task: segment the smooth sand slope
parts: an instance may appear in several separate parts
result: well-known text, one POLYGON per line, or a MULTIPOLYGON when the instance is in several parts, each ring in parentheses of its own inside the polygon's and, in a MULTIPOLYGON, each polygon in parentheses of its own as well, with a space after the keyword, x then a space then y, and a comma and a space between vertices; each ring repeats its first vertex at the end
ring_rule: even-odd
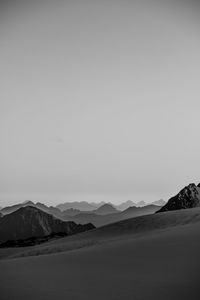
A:
POLYGON ((0 260, 0 288, 2 300, 19 299, 41 300, 50 299, 68 299, 72 300, 109 299, 113 300, 126 299, 144 300, 148 299, 175 300, 200 299, 200 286, 199 282, 200 266, 199 260, 200 246, 200 209, 195 209, 164 213, 127 220, 68 238, 61 239, 36 248, 35 251, 51 249, 58 250, 60 246, 64 250, 64 245, 71 244, 71 250, 60 253, 55 253, 50 255, 30 256, 23 258, 0 260), (91 241, 95 238, 93 246, 76 249, 72 247, 77 241, 91 241))
POLYGON ((200 222, 200 208, 193 208, 195 209, 190 209, 147 215, 129 219, 118 222, 104 226, 100 228, 64 238, 59 239, 55 240, 39 245, 33 247, 17 248, 0 249, 0 258, 21 256, 25 256, 47 254, 73 250, 85 247, 93 246, 97 244, 112 242, 115 240, 131 238, 135 238, 139 236, 144 236, 156 231, 165 230, 171 227, 200 222))

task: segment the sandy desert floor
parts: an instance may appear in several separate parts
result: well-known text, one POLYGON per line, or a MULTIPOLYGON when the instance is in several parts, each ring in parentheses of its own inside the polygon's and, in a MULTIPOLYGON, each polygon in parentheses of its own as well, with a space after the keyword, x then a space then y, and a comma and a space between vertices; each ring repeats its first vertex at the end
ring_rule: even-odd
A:
MULTIPOLYGON (((96 300, 105 299, 111 300, 126 299, 145 300, 149 299, 174 300, 193 300, 200 299, 200 286, 199 282, 200 266, 199 258, 200 248, 200 233, 199 210, 192 210, 187 214, 191 216, 186 218, 187 212, 183 211, 181 220, 185 218, 185 222, 178 222, 180 213, 169 214, 168 226, 163 226, 162 218, 167 218, 167 214, 159 214, 156 218, 160 228, 148 230, 148 221, 152 225, 152 220, 147 221, 146 228, 142 234, 142 225, 135 225, 139 222, 132 219, 108 226, 89 233, 85 233, 86 240, 93 235, 102 237, 107 235, 111 238, 99 243, 95 242, 91 245, 80 248, 76 247, 70 251, 66 251, 44 255, 23 257, 11 259, 7 258, 4 251, 4 258, 0 262, 0 282, 1 300, 13 300, 17 299, 44 300, 64 299, 75 300, 96 300), (121 238, 111 239, 112 233, 117 236, 115 232, 121 232, 121 238), (191 214, 195 214, 197 220, 192 222, 191 214), (140 234, 135 234, 136 228, 140 228, 140 234)), ((48 243, 49 248, 65 244, 67 238, 48 243)), ((84 234, 71 237, 71 243, 74 238, 84 241, 84 234)), ((40 245, 40 248, 44 250, 47 245, 40 245)))

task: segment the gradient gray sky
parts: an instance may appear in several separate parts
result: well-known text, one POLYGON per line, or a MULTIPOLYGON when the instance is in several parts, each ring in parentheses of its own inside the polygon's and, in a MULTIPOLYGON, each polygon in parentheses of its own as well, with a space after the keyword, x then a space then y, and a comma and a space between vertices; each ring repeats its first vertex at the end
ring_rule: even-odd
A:
POLYGON ((116 203, 130 199, 134 201, 144 200, 150 201, 162 198, 166 199, 190 182, 200 183, 199 169, 200 145, 199 133, 200 125, 200 10, 198 1, 145 0, 71 1, 22 1, 1 1, 0 24, 0 49, 1 55, 0 82, 0 206, 7 205, 28 199, 54 204, 64 201, 84 200, 95 201, 112 201, 116 203))

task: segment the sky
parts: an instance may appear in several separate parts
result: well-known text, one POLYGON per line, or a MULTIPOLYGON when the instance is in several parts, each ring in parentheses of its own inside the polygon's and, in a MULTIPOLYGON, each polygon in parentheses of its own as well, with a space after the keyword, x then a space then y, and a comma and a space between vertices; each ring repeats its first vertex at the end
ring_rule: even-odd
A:
POLYGON ((162 198, 166 200, 190 182, 199 183, 200 141, 199 135, 200 123, 200 91, 199 87, 200 73, 200 6, 198 1, 160 0, 98 0, 40 1, 10 0, 0 2, 0 51, 1 55, 0 72, 0 206, 9 205, 26 200, 38 201, 55 205, 61 202, 74 201, 104 201, 116 203, 128 200, 149 202, 162 198))

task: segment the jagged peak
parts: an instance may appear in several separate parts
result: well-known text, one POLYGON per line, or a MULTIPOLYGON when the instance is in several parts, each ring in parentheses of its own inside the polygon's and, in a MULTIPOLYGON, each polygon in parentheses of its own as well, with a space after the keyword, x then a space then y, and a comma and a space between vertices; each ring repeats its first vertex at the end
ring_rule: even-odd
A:
POLYGON ((198 193, 198 189, 199 190, 197 185, 193 183, 188 184, 190 185, 184 187, 178 194, 181 195, 183 194, 192 192, 193 193, 198 193))
POLYGON ((25 200, 22 204, 30 205, 34 205, 34 201, 33 203, 31 200, 25 200))
POLYGON ((190 185, 185 186, 182 190, 178 192, 178 194, 170 198, 168 201, 158 212, 161 212, 171 210, 183 209, 188 208, 199 207, 200 205, 200 191, 199 189, 200 185, 196 186, 196 184, 192 183, 188 184, 190 185))
POLYGON ((113 205, 109 203, 106 203, 102 205, 98 208, 109 207, 115 208, 114 207, 113 205))
POLYGON ((186 187, 190 188, 193 187, 191 188, 196 187, 196 184, 195 183, 191 183, 187 186, 186 187))

